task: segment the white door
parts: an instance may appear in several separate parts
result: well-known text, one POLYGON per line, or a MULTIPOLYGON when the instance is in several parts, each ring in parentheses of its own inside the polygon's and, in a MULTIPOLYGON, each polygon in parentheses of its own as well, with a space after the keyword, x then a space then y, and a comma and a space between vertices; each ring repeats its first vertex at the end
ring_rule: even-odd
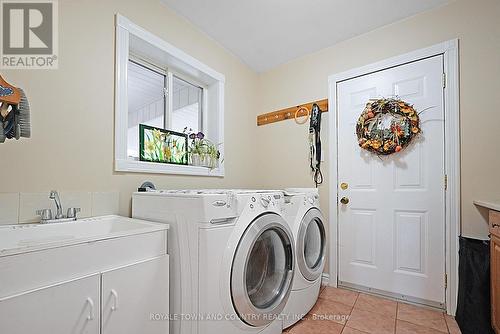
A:
POLYGON ((350 203, 339 205, 339 285, 373 289, 386 294, 442 307, 445 302, 445 219, 443 74, 443 56, 436 56, 337 83, 338 129, 338 198, 347 197, 350 203), (400 152, 387 156, 378 157, 359 147, 355 130, 357 120, 369 99, 395 96, 412 104, 420 115, 422 133, 412 144, 400 152), (347 189, 341 189, 340 184, 344 182, 348 184, 347 189))
POLYGON ((100 306, 99 281, 99 274, 89 277, 40 289, 11 298, 0 300, 0 333, 17 334, 41 333, 60 334, 100 334, 99 311, 100 306))
POLYGON ((102 334, 135 334, 139 333, 158 334, 169 334, 168 316, 169 312, 169 267, 168 254, 159 258, 113 270, 102 274, 102 334))

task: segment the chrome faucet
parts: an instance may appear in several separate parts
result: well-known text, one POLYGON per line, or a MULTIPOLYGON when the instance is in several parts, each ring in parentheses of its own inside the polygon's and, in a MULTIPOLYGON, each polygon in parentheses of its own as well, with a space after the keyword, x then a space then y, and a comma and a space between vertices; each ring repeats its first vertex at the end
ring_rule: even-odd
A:
POLYGON ((48 198, 55 201, 57 211, 55 217, 53 217, 51 208, 38 210, 37 209, 36 213, 41 219, 41 223, 50 223, 63 222, 76 221, 78 217, 77 218, 77 214, 82 210, 79 208, 71 207, 67 209, 67 215, 63 215, 63 209, 59 195, 57 191, 51 190, 48 198))
POLYGON ((79 208, 68 208, 68 213, 64 216, 63 211, 61 200, 57 191, 53 190, 49 193, 49 198, 55 200, 57 212, 55 217, 52 216, 52 209, 45 209, 37 210, 36 213, 41 219, 41 224, 56 223, 61 223, 65 222, 74 221, 78 219, 77 214, 82 210, 79 208))
POLYGON ((55 219, 60 219, 65 218, 64 213, 63 215, 63 210, 58 192, 54 190, 53 189, 50 193, 49 198, 50 199, 54 200, 55 202, 57 212, 56 213, 55 219))

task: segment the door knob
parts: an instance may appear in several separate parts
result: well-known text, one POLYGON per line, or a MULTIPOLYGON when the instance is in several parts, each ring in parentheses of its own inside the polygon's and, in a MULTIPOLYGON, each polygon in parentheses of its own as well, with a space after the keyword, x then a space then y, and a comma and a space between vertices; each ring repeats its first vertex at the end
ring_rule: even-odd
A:
POLYGON ((349 203, 349 198, 345 197, 342 197, 340 201, 343 205, 344 203, 344 205, 349 203))

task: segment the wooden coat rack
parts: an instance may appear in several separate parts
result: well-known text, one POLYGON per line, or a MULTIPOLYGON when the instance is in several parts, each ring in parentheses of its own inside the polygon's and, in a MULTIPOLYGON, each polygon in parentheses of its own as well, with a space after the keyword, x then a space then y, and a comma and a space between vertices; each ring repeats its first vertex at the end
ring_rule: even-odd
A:
POLYGON ((257 116, 257 125, 260 126, 281 121, 295 118, 297 113, 297 117, 302 117, 307 115, 306 108, 310 111, 314 103, 318 104, 322 112, 328 112, 328 99, 322 99, 324 100, 315 101, 296 106, 283 109, 263 114, 257 116))

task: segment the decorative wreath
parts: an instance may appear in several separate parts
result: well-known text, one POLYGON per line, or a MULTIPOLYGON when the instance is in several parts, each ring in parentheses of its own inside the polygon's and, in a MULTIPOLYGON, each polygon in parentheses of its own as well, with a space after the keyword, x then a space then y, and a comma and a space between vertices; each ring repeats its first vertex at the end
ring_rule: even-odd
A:
POLYGON ((421 132, 419 116, 413 106, 401 100, 392 98, 387 99, 386 98, 370 100, 369 101, 359 118, 356 127, 356 132, 360 147, 378 155, 388 155, 400 151, 404 148, 409 145, 413 138, 421 132))

